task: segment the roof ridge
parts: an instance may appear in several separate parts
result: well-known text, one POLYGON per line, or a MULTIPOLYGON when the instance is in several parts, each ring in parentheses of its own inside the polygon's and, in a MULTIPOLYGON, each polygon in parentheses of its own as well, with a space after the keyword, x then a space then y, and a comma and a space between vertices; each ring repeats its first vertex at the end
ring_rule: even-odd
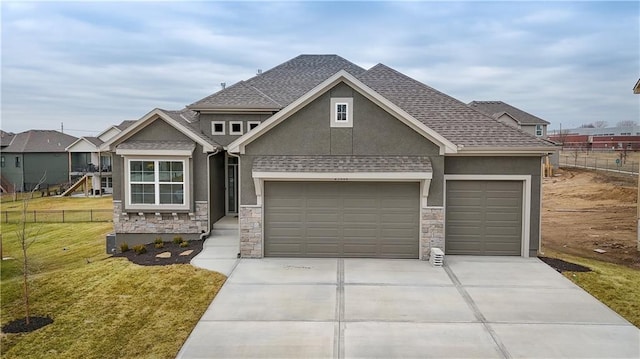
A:
POLYGON ((260 90, 256 87, 252 85, 248 85, 248 86, 256 91, 261 95, 281 108, 285 106, 282 106, 282 105, 272 98, 264 93, 264 92, 260 90))

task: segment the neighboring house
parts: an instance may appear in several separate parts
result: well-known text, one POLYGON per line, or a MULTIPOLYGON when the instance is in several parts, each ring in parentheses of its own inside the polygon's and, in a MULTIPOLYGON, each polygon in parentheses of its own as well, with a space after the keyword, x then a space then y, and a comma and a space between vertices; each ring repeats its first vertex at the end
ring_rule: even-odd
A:
POLYGON ((510 105, 501 101, 472 101, 469 106, 501 122, 536 136, 539 137, 547 137, 547 128, 548 122, 538 117, 510 105))
POLYGON ((636 83, 633 89, 635 95, 636 94, 640 94, 640 78, 636 83))
POLYGON ((541 159, 555 149, 551 143, 494 120, 461 102, 382 64, 366 70, 336 55, 301 55, 257 76, 230 86, 179 111, 153 110, 100 147, 114 152, 114 225, 117 244, 151 242, 158 235, 166 239, 178 234, 190 239, 206 236, 216 221, 225 215, 238 217, 241 257, 367 257, 428 259, 430 248, 439 247, 449 254, 536 256, 540 245, 541 159))
MULTIPOLYGON (((78 183, 85 180, 90 181, 93 194, 97 194, 112 193, 113 189, 112 170, 112 156, 110 152, 101 152, 99 148, 106 141, 112 138, 136 121, 124 121, 116 126, 111 126, 96 136, 98 137, 82 137, 77 140, 66 148, 69 155, 70 170, 69 175, 69 181, 78 183)), ((76 186, 74 185, 71 190, 76 186)))
POLYGON ((53 130, 30 130, 21 133, 15 134, 9 145, 0 147, 0 171, 3 183, 10 183, 16 191, 31 190, 45 174, 44 186, 61 184, 68 181, 69 171, 69 159, 65 149, 78 138, 53 130))

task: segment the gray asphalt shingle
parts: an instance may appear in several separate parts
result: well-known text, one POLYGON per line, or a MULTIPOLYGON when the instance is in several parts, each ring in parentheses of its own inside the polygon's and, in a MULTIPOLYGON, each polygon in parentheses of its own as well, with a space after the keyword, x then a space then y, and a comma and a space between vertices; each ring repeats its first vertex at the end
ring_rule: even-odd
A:
POLYGON ((116 146, 117 149, 123 149, 146 150, 188 150, 193 151, 195 148, 195 143, 191 142, 183 141, 130 141, 122 143, 116 146))
POLYGON ((2 148, 2 152, 21 153, 33 153, 56 152, 66 152, 65 148, 77 140, 76 137, 53 130, 29 130, 27 131, 16 134, 13 140, 9 146, 2 148))
POLYGON ((351 155, 333 156, 326 155, 310 156, 296 155, 298 156, 262 156, 255 159, 253 165, 253 170, 259 172, 346 172, 350 173, 365 172, 432 172, 431 162, 429 158, 424 156, 355 156, 351 155))
POLYGON ((470 107, 479 111, 491 117, 496 118, 506 112, 522 124, 528 125, 543 124, 548 125, 549 122, 515 107, 501 101, 472 101, 469 105, 470 107))

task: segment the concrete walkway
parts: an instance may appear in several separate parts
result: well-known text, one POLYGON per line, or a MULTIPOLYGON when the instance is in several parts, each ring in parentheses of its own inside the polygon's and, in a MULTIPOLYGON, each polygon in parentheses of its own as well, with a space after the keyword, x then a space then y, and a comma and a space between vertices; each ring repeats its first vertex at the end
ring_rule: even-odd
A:
POLYGON ((203 245, 203 250, 190 261, 193 266, 218 272, 223 274, 229 276, 239 261, 238 257, 239 249, 239 236, 237 218, 229 217, 224 217, 214 225, 209 237, 205 241, 203 245))
POLYGON ((443 268, 432 268, 428 262, 413 260, 338 259, 282 259, 240 260, 223 287, 191 334, 178 354, 178 358, 396 358, 400 357, 469 358, 640 358, 640 331, 611 310, 536 258, 447 256, 443 268))

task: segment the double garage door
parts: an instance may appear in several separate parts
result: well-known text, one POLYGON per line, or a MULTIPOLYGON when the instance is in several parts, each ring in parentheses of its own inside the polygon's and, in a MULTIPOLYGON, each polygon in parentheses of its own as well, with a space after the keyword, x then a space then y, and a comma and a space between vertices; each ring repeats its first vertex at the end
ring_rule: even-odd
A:
POLYGON ((379 182, 265 182, 265 230, 265 256, 286 257, 358 257, 381 258, 418 258, 419 238, 419 184, 406 182, 397 183, 379 182))
POLYGON ((487 255, 521 255, 522 227, 523 199, 523 181, 484 181, 450 180, 446 182, 446 254, 487 255))

